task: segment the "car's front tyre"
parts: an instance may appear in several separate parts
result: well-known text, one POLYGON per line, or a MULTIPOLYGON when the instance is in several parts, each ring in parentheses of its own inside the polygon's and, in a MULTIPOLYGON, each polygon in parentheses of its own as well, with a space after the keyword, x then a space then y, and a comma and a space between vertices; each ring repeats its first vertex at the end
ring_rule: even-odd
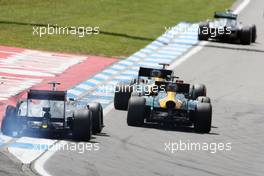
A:
POLYGON ((197 98, 197 102, 198 101, 202 103, 211 103, 211 101, 209 97, 204 96, 200 96, 197 98))
POLYGON ((203 84, 194 84, 196 85, 192 85, 190 88, 190 95, 192 100, 196 100, 199 96, 206 96, 206 86, 203 84))

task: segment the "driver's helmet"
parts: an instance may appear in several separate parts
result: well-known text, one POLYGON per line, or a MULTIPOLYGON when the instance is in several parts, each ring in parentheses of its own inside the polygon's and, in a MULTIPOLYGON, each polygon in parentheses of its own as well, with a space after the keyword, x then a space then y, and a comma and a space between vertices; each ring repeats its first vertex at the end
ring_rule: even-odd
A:
POLYGON ((153 78, 154 76, 154 80, 157 81, 162 81, 165 79, 161 78, 162 76, 162 74, 160 70, 154 70, 156 69, 152 70, 151 75, 153 78))
POLYGON ((177 88, 178 90, 177 84, 169 83, 167 86, 167 92, 177 92, 177 88))
POLYGON ((234 12, 230 9, 226 9, 226 12, 228 13, 232 13, 234 12))
POLYGON ((43 117, 47 119, 51 118, 51 114, 49 112, 45 112, 43 117))

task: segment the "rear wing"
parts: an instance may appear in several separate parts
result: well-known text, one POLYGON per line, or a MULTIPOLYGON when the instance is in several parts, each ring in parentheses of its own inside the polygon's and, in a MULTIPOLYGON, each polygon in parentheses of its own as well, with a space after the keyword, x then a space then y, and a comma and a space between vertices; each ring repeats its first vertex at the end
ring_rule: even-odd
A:
POLYGON ((154 72, 159 72, 159 76, 158 77, 161 78, 165 79, 169 77, 167 76, 171 76, 173 73, 173 71, 164 69, 157 69, 142 67, 140 67, 138 75, 138 77, 156 77, 158 76, 153 75, 154 72))
POLYGON ((57 91, 41 90, 29 90, 28 95, 27 93, 27 98, 30 99, 47 100, 62 101, 66 101, 66 91, 57 91))
POLYGON ((235 14, 226 12, 215 12, 214 17, 215 18, 222 18, 231 19, 235 19, 233 20, 237 19, 237 16, 239 15, 235 14))
POLYGON ((170 91, 179 93, 188 94, 190 90, 190 84, 183 83, 179 83, 165 82, 156 81, 155 84, 156 85, 160 88, 163 86, 165 86, 165 89, 166 91, 170 91))

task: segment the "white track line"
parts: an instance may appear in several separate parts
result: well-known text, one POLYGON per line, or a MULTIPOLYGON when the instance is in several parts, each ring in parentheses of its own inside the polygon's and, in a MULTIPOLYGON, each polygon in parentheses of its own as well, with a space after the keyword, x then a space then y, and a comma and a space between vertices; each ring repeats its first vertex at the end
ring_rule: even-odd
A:
POLYGON ((242 9, 243 11, 245 7, 249 4, 251 0, 244 0, 234 11, 234 13, 238 14, 241 13, 242 9))
POLYGON ((184 55, 175 61, 171 64, 170 65, 168 68, 169 69, 174 69, 179 65, 195 54, 199 52, 199 51, 203 49, 203 47, 209 42, 203 41, 201 42, 200 42, 198 46, 195 47, 188 52, 184 55))
MULTIPOLYGON (((48 151, 45 153, 38 159, 36 161, 34 164, 34 168, 40 175, 47 176, 52 176, 51 174, 47 172, 44 168, 44 166, 46 162, 52 155, 56 153, 56 151, 50 150, 52 151, 48 151)), ((170 68, 174 68, 178 66, 192 56, 200 51, 204 46, 204 45, 208 43, 209 42, 200 42, 199 45, 190 50, 190 51, 180 58, 171 64, 170 68)), ((233 12, 239 14, 250 2, 250 0, 244 0, 233 12)), ((104 111, 104 115, 105 115, 110 112, 113 108, 113 104, 111 104, 107 106, 104 111)), ((58 144, 61 143, 60 141, 58 144)))
POLYGON ((104 112, 104 116, 107 114, 114 108, 114 104, 112 103, 105 108, 104 109, 103 114, 104 112))
POLYGON ((61 147, 67 144, 67 142, 65 141, 60 141, 57 143, 49 150, 38 158, 35 162, 34 164, 34 168, 40 175, 47 176, 52 176, 51 174, 47 172, 44 168, 44 165, 49 158, 59 150, 60 150, 61 147))

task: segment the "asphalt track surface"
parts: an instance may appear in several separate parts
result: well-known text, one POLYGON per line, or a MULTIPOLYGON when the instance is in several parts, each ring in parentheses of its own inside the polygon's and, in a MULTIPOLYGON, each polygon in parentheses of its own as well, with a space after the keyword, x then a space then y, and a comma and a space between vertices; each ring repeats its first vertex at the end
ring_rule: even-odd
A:
POLYGON ((264 85, 263 81, 264 49, 264 42, 263 37, 264 25, 264 0, 253 0, 243 11, 240 16, 240 20, 250 24, 255 23, 258 28, 258 36, 257 43, 250 46, 210 42, 198 53, 194 55, 185 62, 176 68, 175 72, 186 81, 197 83, 204 83, 207 85, 208 93, 212 100, 213 108, 213 127, 210 134, 199 134, 193 133, 191 129, 186 128, 168 129, 153 126, 144 128, 130 127, 126 126, 126 112, 111 110, 106 116, 104 132, 106 135, 98 136, 92 141, 100 143, 100 151, 81 154, 77 152, 62 151, 58 152, 48 160, 45 166, 46 170, 53 175, 145 175, 202 175, 200 176, 213 175, 221 176, 228 175, 235 175, 239 176, 244 175, 259 176, 263 175, 264 171, 263 165, 264 161, 264 129, 264 110, 263 106, 264 102, 264 85), (164 143, 173 142, 179 142, 180 140, 185 142, 230 143, 232 147, 230 151, 218 151, 215 153, 208 151, 180 151, 173 153, 166 151, 164 143))
MULTIPOLYGON (((255 23, 258 28, 258 36, 257 43, 250 46, 244 46, 232 44, 210 42, 199 52, 177 67, 175 71, 179 76, 188 82, 199 83, 205 83, 207 86, 208 94, 211 98, 213 106, 213 127, 210 134, 199 134, 193 133, 191 129, 181 127, 174 129, 162 128, 158 126, 138 127, 128 127, 126 123, 126 112, 111 110, 105 117, 105 123, 106 127, 103 130, 104 134, 97 136, 91 142, 99 142, 100 147, 100 151, 88 151, 81 153, 70 151, 60 151, 56 153, 47 161, 44 167, 51 175, 81 175, 85 176, 90 175, 100 175, 104 176, 113 175, 192 175, 203 176, 210 175, 223 176, 227 175, 238 176, 244 175, 257 176, 262 176, 264 172, 263 164, 264 162, 264 119, 264 90, 263 76, 264 54, 264 0, 252 0, 250 4, 244 9, 240 16, 240 20, 250 24, 255 23), (173 153, 165 151, 165 143, 170 142, 181 142, 214 143, 231 143, 232 147, 230 151, 217 151, 213 153, 209 151, 176 151, 173 153)), ((9 167, 13 169, 19 166, 10 163, 9 167)))

